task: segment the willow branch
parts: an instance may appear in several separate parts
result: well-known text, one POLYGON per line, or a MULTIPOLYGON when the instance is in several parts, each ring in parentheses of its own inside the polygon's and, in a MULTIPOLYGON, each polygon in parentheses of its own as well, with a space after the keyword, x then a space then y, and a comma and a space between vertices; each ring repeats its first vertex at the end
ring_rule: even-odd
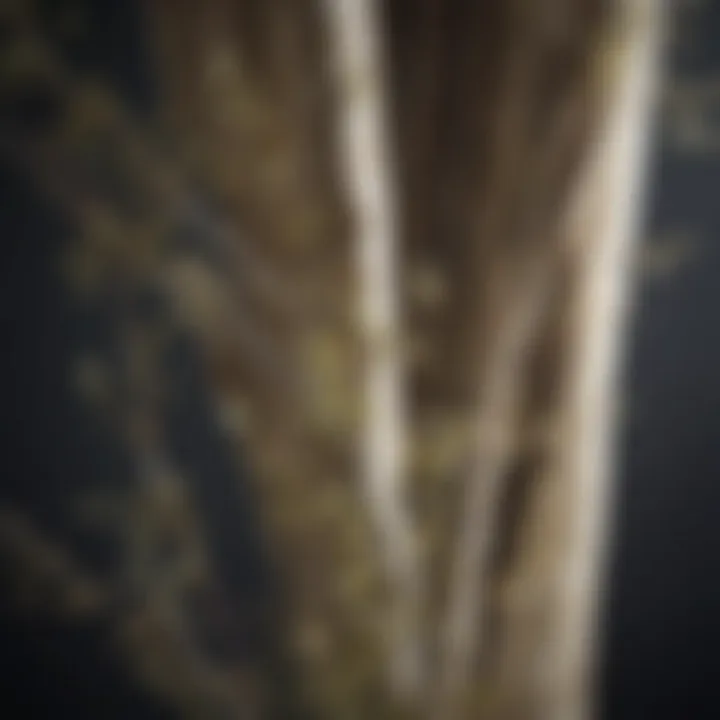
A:
POLYGON ((395 166, 385 124, 388 119, 384 99, 385 70, 381 56, 382 27, 372 0, 327 0, 324 4, 329 29, 331 61, 337 74, 340 108, 339 146, 346 189, 355 215, 355 259, 357 264, 360 318, 365 367, 362 381, 365 403, 362 435, 361 470, 363 488, 379 537, 391 588, 394 593, 392 667, 393 683, 400 690, 407 691, 417 684, 420 661, 418 630, 419 567, 413 532, 405 503, 402 481, 405 471, 405 404, 399 344, 399 323, 397 261, 398 218, 394 178, 395 166))
POLYGON ((656 97, 662 31, 663 3, 647 0, 629 0, 624 4, 613 46, 609 48, 605 81, 609 90, 610 117, 596 145, 575 218, 577 234, 596 228, 581 268, 579 282, 580 293, 572 326, 577 340, 570 378, 570 400, 565 422, 567 435, 562 472, 573 481, 569 556, 562 566, 559 585, 560 603, 558 618, 560 625, 553 646, 555 657, 545 659, 557 677, 577 688, 569 698, 560 693, 562 707, 550 708, 548 717, 564 720, 584 717, 587 712, 587 686, 591 683, 599 591, 609 530, 608 515, 614 459, 613 422, 619 379, 619 359, 632 281, 633 258, 638 241, 643 207, 642 197, 651 134, 650 120, 656 97))

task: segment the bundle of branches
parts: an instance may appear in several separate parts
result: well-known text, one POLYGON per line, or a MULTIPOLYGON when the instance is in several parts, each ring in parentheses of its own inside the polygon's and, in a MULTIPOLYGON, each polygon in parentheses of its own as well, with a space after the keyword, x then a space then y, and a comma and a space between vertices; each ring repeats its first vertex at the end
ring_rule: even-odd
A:
MULTIPOLYGON (((610 469, 615 373, 657 60, 659 3, 648 0, 498 0, 472 3, 459 0, 153 0, 142 5, 159 88, 155 117, 139 120, 105 87, 85 81, 63 65, 29 3, 3 2, 2 92, 4 149, 74 223, 81 235, 67 259, 68 278, 94 302, 110 302, 118 351, 104 363, 84 363, 81 385, 108 414, 136 461, 131 504, 120 520, 131 551, 127 577, 113 588, 129 586, 164 622, 171 650, 150 661, 148 643, 130 643, 132 664, 184 712, 197 717, 464 718, 578 720, 590 710, 595 621, 610 469), (168 346, 178 336, 193 338, 220 426, 246 466, 275 585, 264 623, 274 623, 262 658, 242 665, 251 682, 193 641, 199 610, 187 600, 214 584, 198 526, 210 522, 191 501, 165 433, 168 346), (178 562, 168 572, 161 548, 176 539, 178 562), (177 683, 159 670, 183 666, 177 683)), ((128 599, 100 604, 117 615, 128 599)))

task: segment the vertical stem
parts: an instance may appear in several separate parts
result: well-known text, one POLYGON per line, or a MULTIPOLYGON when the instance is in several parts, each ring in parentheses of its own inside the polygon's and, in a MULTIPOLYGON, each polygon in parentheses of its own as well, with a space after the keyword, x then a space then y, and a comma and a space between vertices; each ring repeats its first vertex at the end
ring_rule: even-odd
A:
POLYGON ((553 669, 558 706, 549 709, 546 716, 555 720, 578 720, 587 716, 590 710, 589 684, 596 648, 595 632, 601 576, 609 530, 608 513, 614 457, 614 406, 619 393, 618 368, 628 299, 632 284, 633 251, 638 241, 650 124, 658 75, 662 4, 656 0, 626 0, 617 22, 622 24, 611 35, 612 46, 606 50, 613 65, 605 80, 610 85, 609 116, 594 153, 578 208, 574 233, 583 243, 579 296, 574 323, 575 348, 570 381, 570 394, 560 471, 569 481, 572 495, 568 512, 571 525, 567 555, 561 569, 557 628, 552 640, 555 658, 546 658, 546 666, 553 669), (596 228, 596 236, 587 239, 588 228, 596 228))
POLYGON ((515 455, 521 397, 525 390, 524 379, 527 375, 526 358, 540 320, 547 309, 550 285, 553 277, 551 258, 543 258, 531 263, 523 282, 513 287, 514 297, 507 301, 508 309, 492 345, 481 384, 484 392, 476 417, 477 427, 473 459, 458 519, 459 530, 451 561, 447 609, 442 621, 438 689, 432 716, 440 720, 456 717, 461 696, 467 688, 474 659, 482 643, 484 606, 487 601, 487 573, 497 531, 498 511, 502 499, 504 481, 515 455))
POLYGON ((383 60, 381 56, 382 29, 373 0, 324 0, 330 43, 330 60, 339 82, 339 143, 344 181, 354 215, 356 260, 359 284, 359 308, 364 358, 363 397, 365 402, 361 444, 361 471, 363 491, 375 526, 393 600, 391 615, 391 680, 395 689, 406 694, 417 689, 420 660, 418 631, 420 582, 417 551, 402 485, 406 465, 405 403, 399 343, 398 256, 397 204, 394 183, 394 159, 387 133, 383 60))

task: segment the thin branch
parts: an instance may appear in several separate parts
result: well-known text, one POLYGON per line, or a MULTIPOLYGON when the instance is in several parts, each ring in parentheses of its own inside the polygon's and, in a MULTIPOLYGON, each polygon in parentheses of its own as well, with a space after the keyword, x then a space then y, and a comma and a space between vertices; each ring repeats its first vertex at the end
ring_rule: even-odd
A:
POLYGON ((330 37, 330 59, 337 76, 340 114, 339 141, 343 175, 356 223, 355 247, 359 289, 359 308, 365 365, 363 382, 365 402, 361 468, 363 489, 378 533, 395 604, 392 620, 393 642, 391 668, 393 686, 401 692, 414 693, 418 687, 420 668, 419 615, 420 574, 416 542, 404 496, 406 412, 399 345, 399 310, 397 266, 397 199, 394 185, 395 159, 387 136, 385 94, 386 69, 381 55, 382 26, 373 0, 325 0, 324 5, 330 37))
POLYGON ((482 642, 481 629, 482 608, 487 596, 484 581, 496 531, 496 521, 505 477, 514 454, 519 418, 519 402, 525 386, 518 380, 525 375, 524 365, 540 319, 549 303, 553 265, 544 259, 532 264, 523 290, 517 300, 508 302, 509 308, 487 363, 481 384, 485 392, 476 417, 476 441, 473 451, 474 459, 468 473, 468 484, 459 515, 459 529, 450 571, 447 610, 441 621, 439 687, 434 713, 439 718, 451 717, 458 695, 466 684, 475 652, 482 642))
POLYGON ((610 100, 612 114, 594 150, 594 161, 585 180, 575 222, 578 236, 595 227, 594 236, 583 258, 579 281, 580 295, 574 320, 576 346, 570 378, 570 403, 567 416, 567 438, 561 471, 571 482, 571 534, 568 540, 569 555, 560 567, 558 628, 553 634, 552 657, 544 656, 543 664, 561 684, 570 684, 570 694, 558 693, 560 707, 550 708, 546 717, 561 720, 585 717, 596 652, 595 637, 600 584, 609 532, 608 512, 614 454, 613 429, 619 365, 634 257, 643 209, 643 190, 651 135, 650 120, 657 94, 664 6, 655 0, 633 0, 625 4, 614 45, 608 49, 612 65, 605 80, 613 94, 610 100))

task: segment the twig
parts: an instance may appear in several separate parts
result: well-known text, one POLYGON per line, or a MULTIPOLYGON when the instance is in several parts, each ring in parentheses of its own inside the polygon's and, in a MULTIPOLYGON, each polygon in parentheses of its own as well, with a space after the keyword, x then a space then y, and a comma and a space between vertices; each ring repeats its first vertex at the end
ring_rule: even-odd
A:
POLYGON ((339 104, 339 143, 344 181, 356 222, 355 247, 358 277, 361 341, 366 353, 363 383, 365 403, 361 456, 362 485, 377 531, 395 605, 392 611, 391 681, 396 690, 412 696, 419 687, 421 658, 419 631, 420 570, 415 538, 404 495, 406 417, 402 367, 399 352, 399 323, 397 261, 397 201, 394 184, 395 162, 386 131, 385 83, 381 44, 382 30, 373 0, 326 0, 324 4, 330 44, 330 58, 337 77, 339 104))

